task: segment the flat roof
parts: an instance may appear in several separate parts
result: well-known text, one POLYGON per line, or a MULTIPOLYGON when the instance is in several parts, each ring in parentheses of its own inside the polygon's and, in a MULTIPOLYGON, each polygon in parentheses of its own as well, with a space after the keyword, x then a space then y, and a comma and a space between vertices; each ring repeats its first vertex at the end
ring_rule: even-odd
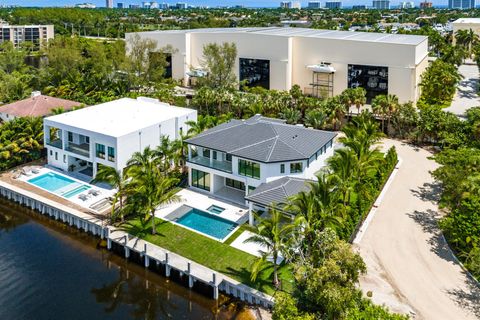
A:
POLYGON ((454 24, 480 24, 480 18, 459 18, 452 23, 454 24))
POLYGON ((329 39, 355 41, 385 43, 409 45, 417 45, 428 39, 428 36, 415 35, 393 34, 366 32, 344 31, 303 28, 277 27, 253 27, 249 28, 206 28, 179 30, 173 30, 141 32, 142 33, 166 33, 179 34, 194 33, 248 33, 288 37, 306 37, 324 39, 329 39))
POLYGON ((113 137, 119 137, 165 121, 177 117, 187 115, 196 111, 191 109, 172 106, 154 99, 141 97, 136 99, 128 98, 124 98, 78 110, 45 118, 49 121, 61 125, 65 125, 113 137))

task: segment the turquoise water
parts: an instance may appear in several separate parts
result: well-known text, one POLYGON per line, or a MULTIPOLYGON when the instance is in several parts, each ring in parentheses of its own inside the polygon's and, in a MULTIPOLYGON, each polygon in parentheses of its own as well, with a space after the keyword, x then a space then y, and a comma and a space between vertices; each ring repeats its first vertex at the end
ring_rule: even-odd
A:
POLYGON ((59 190, 71 184, 77 183, 75 181, 64 176, 57 174, 53 172, 50 172, 28 180, 28 182, 36 186, 51 192, 54 193, 59 190))
POLYGON ((176 222, 180 224, 205 234, 220 240, 223 240, 230 232, 234 230, 237 225, 236 223, 212 215, 203 211, 193 208, 177 220, 176 222))
POLYGON ((225 210, 224 208, 214 205, 212 205, 206 210, 208 211, 215 214, 219 214, 225 210))
POLYGON ((61 195, 66 198, 70 198, 78 194, 91 188, 92 187, 85 185, 81 185, 83 186, 78 187, 63 194, 61 195))

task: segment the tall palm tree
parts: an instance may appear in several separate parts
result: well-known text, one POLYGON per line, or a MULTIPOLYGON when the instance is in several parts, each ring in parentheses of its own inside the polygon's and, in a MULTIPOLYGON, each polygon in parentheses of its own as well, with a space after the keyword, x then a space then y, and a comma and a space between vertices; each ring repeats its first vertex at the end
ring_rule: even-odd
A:
POLYGON ((125 190, 127 187, 128 181, 125 177, 121 172, 112 167, 101 165, 98 170, 96 176, 92 179, 91 183, 97 183, 102 182, 107 183, 117 190, 115 194, 110 218, 113 223, 115 219, 115 205, 118 200, 119 202, 119 210, 122 223, 124 219, 123 212, 123 199, 125 195, 125 190))
POLYGON ((293 230, 294 226, 293 224, 288 222, 283 218, 283 214, 276 208, 271 208, 269 211, 269 217, 263 219, 259 218, 258 223, 253 230, 255 234, 244 241, 246 242, 255 243, 265 248, 266 250, 262 252, 262 256, 253 264, 251 277, 254 282, 262 269, 262 267, 269 257, 272 257, 273 261, 273 284, 277 289, 279 285, 278 274, 278 265, 277 261, 279 256, 286 248, 288 242, 293 230))
POLYGON ((472 29, 467 29, 469 30, 458 30, 455 36, 456 39, 459 44, 467 48, 468 52, 468 57, 471 57, 472 53, 472 46, 478 42, 479 38, 472 29))
POLYGON ((361 87, 357 87, 357 88, 352 89, 352 103, 356 106, 357 110, 357 113, 360 114, 360 110, 361 106, 365 105, 366 101, 366 91, 365 89, 361 87))
POLYGON ((334 155, 327 160, 328 167, 331 169, 332 174, 332 178, 334 182, 337 186, 338 190, 341 194, 342 201, 344 206, 347 206, 349 202, 351 192, 353 188, 352 181, 356 174, 356 170, 358 169, 358 161, 354 153, 351 149, 347 148, 343 148, 335 151, 334 155))
POLYGON ((331 122, 333 123, 333 130, 335 131, 339 129, 338 124, 342 124, 344 120, 346 114, 348 113, 349 107, 346 107, 346 103, 342 103, 342 98, 337 96, 337 97, 330 98, 326 100, 325 105, 325 106, 328 111, 330 115, 329 117, 331 122))

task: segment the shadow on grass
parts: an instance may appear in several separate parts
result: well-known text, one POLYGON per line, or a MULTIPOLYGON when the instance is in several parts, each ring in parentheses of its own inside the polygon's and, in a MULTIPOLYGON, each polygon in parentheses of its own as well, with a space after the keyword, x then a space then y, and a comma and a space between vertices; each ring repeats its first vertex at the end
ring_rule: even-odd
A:
POLYGON ((233 278, 237 279, 244 284, 249 286, 257 290, 270 293, 275 291, 273 284, 273 265, 265 265, 261 270, 255 281, 251 281, 251 272, 245 268, 239 270, 228 267, 224 272, 227 275, 233 278))

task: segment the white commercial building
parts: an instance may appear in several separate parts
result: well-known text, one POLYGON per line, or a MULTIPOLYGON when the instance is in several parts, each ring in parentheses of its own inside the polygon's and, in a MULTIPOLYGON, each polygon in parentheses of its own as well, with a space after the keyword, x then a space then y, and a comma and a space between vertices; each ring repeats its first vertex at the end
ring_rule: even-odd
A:
POLYGON ((45 45, 48 40, 54 38, 54 25, 16 25, 0 24, 0 44, 6 41, 11 41, 17 49, 22 43, 29 42, 33 44, 36 49, 44 45, 45 45))
MULTIPOLYGON (((248 86, 261 86, 269 89, 288 90, 294 85, 299 85, 305 93, 315 96, 326 96, 338 95, 347 88, 365 87, 368 101, 378 94, 396 94, 401 102, 417 101, 420 94, 419 79, 428 64, 428 40, 426 36, 396 34, 370 33, 312 29, 304 28, 289 28, 270 27, 266 28, 230 28, 178 30, 139 32, 140 37, 155 40, 159 49, 170 46, 175 49, 171 57, 170 69, 173 78, 183 80, 187 86, 194 77, 202 76, 201 68, 204 46, 210 43, 236 43, 238 57, 234 68, 238 80, 246 82, 248 86)), ((131 33, 126 35, 127 42, 135 34, 131 33)))
POLYGON ((122 171, 134 152, 141 152, 148 146, 154 148, 158 146, 163 136, 167 136, 172 140, 180 138, 181 134, 187 132, 189 128, 186 121, 197 121, 197 110, 177 107, 148 98, 123 98, 118 100, 50 117, 44 119, 44 140, 48 155, 48 164, 63 170, 79 172, 89 176, 95 176, 99 164, 109 166, 122 171))
POLYGON ((261 185, 265 185, 282 178, 289 177, 302 180, 315 178, 315 174, 325 165, 325 160, 333 154, 334 139, 337 133, 311 129, 300 126, 285 124, 283 120, 267 118, 258 115, 246 120, 232 120, 205 131, 194 137, 186 140, 188 147, 188 154, 187 165, 189 169, 189 185, 199 190, 203 190, 215 196, 221 197, 237 203, 245 204, 245 197, 261 185))
POLYGON ((480 18, 461 18, 451 23, 453 24, 452 25, 453 33, 453 43, 455 44, 456 40, 456 36, 455 38, 456 33, 460 30, 470 30, 470 29, 478 36, 480 36, 480 18))

